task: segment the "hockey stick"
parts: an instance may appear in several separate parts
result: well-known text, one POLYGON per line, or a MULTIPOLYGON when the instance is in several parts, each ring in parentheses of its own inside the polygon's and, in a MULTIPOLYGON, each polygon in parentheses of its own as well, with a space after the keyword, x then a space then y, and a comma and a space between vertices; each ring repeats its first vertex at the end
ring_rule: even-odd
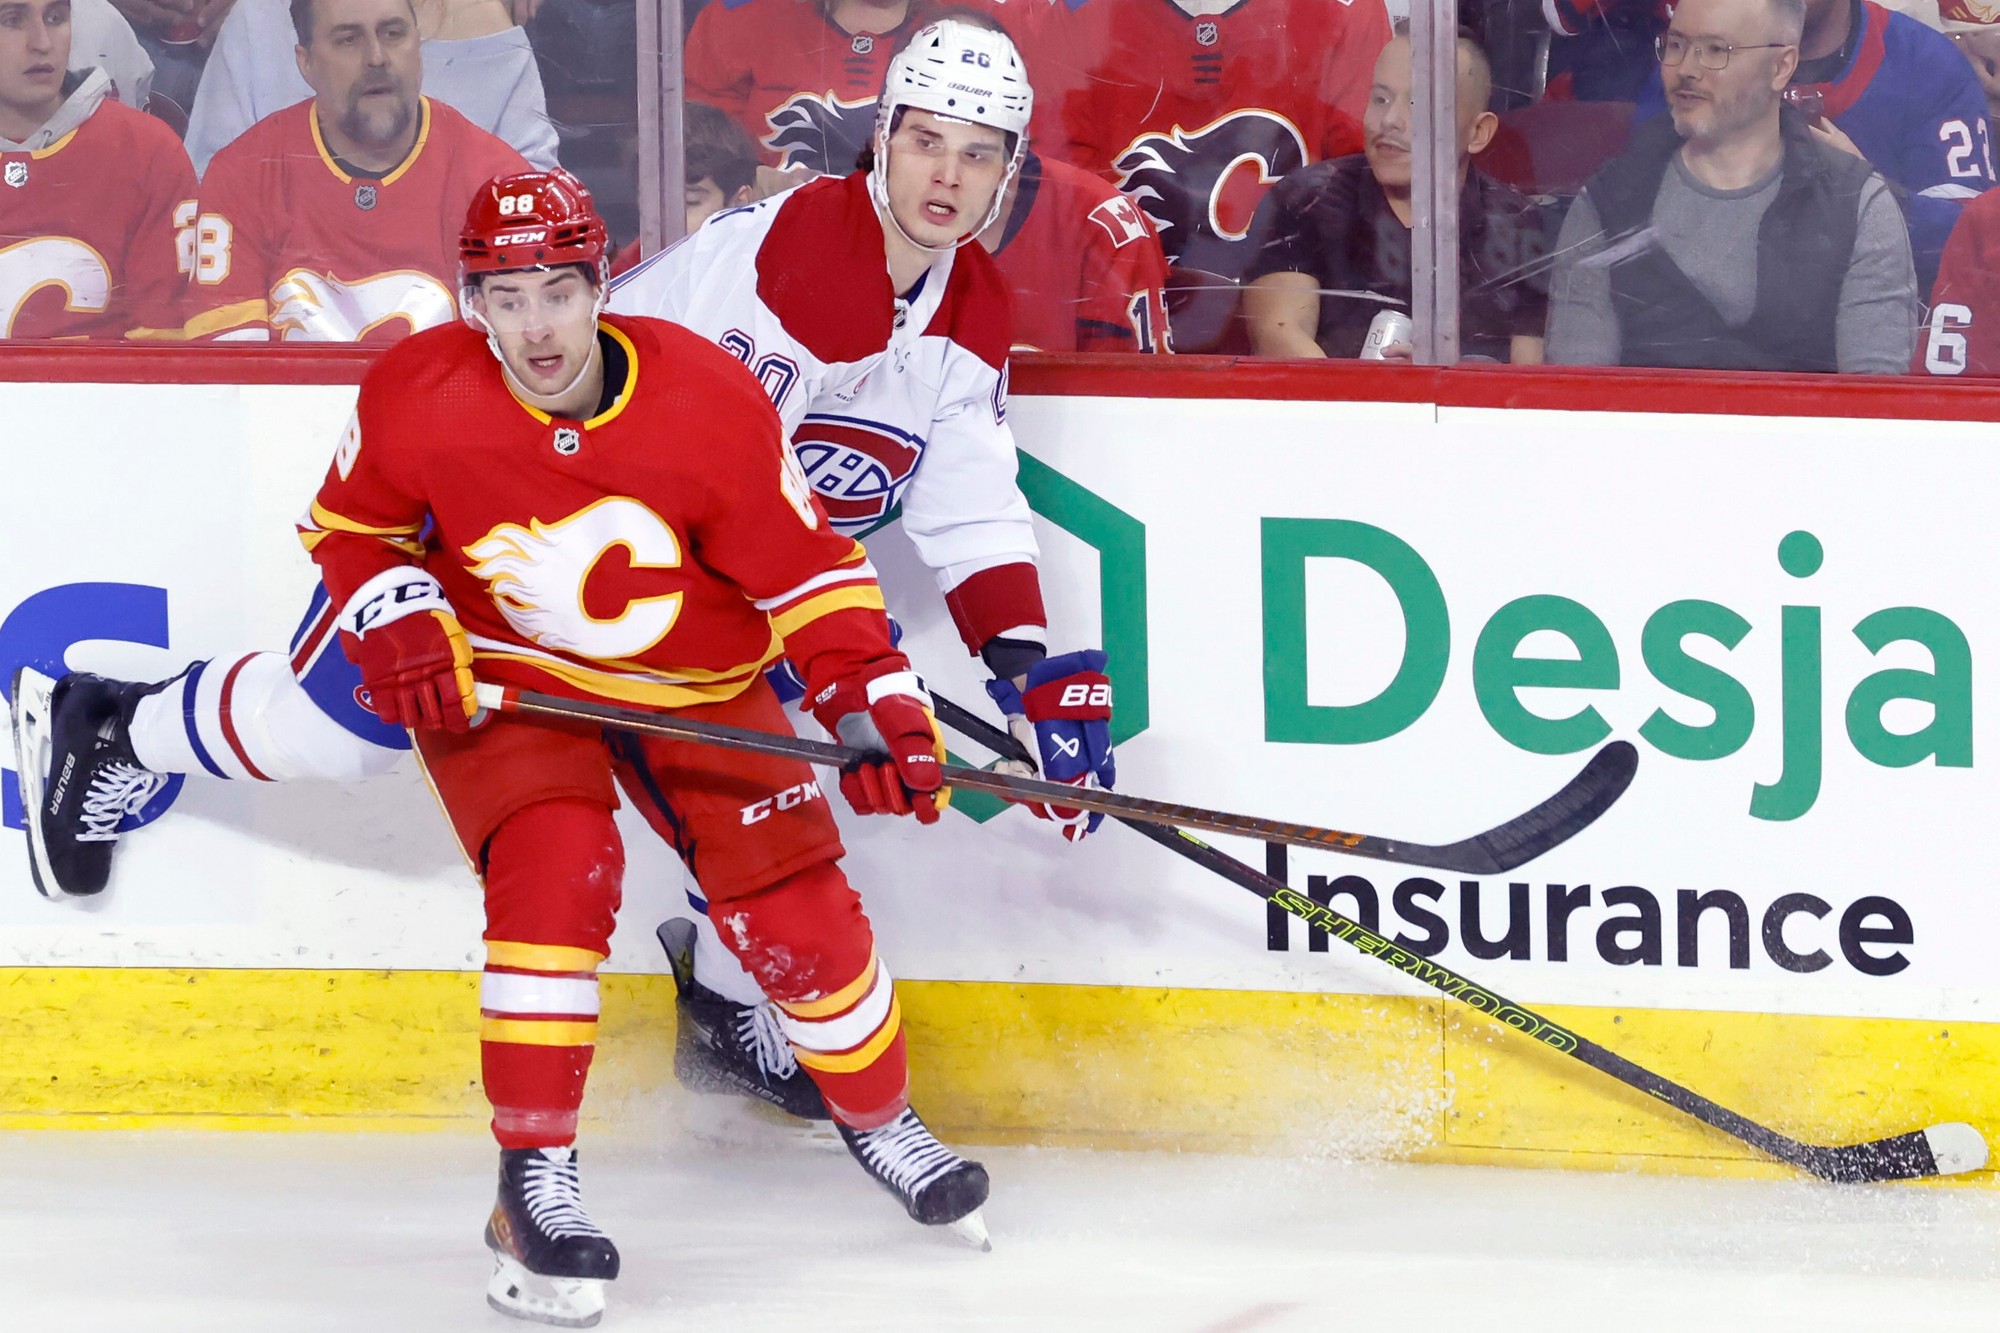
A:
MULTIPOLYGON (((1807 1144, 1752 1121, 1446 969, 1399 946, 1181 830, 1122 818, 1121 822, 1168 849, 1216 873, 1326 933, 1554 1049, 1655 1098, 1775 1158, 1836 1183, 1862 1183, 1958 1174, 1982 1168, 1989 1156, 1984 1138, 1971 1125, 1950 1121, 1922 1130, 1857 1144, 1831 1147, 1807 1144)), ((1033 761, 1023 746, 1008 732, 947 699, 932 696, 937 716, 951 727, 1006 758, 1033 761)))
MULTIPOLYGON (((945 785, 990 793, 1012 801, 1029 801, 1099 812, 1121 818, 1177 826, 1473 875, 1501 874, 1533 859, 1576 834, 1602 814, 1629 785, 1636 767, 1636 750, 1622 740, 1603 747, 1561 791, 1528 812, 1493 829, 1449 845, 1433 846, 1146 799, 1095 788, 1088 789, 953 764, 941 765, 945 785)), ((558 697, 514 687, 482 683, 476 687, 477 703, 486 709, 560 718, 594 720, 613 727, 841 768, 870 758, 862 751, 848 746, 688 719, 674 714, 558 697)))

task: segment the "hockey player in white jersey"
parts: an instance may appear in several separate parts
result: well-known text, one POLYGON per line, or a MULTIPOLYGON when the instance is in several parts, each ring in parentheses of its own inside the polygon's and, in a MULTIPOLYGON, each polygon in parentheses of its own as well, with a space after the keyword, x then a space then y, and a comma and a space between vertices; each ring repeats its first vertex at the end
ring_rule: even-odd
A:
MULTIPOLYGON (((1109 690, 1098 651, 1049 658, 1030 510, 1017 485, 1015 445, 1006 422, 1006 357, 1012 334, 1005 281, 974 237, 992 222, 1024 152, 1033 96, 1012 42, 999 32, 945 18, 919 31, 890 64, 865 171, 824 179, 723 214, 615 282, 611 308, 683 323, 735 353, 766 383, 809 480, 837 527, 862 537, 900 508, 903 527, 935 576, 961 637, 993 674, 995 695, 1058 781, 1110 783, 1109 690)), ((687 1015, 712 1041, 706 1052, 682 1051, 682 1076, 698 1078, 699 1054, 723 1063, 722 1078, 798 1113, 814 1113, 810 1082, 782 1071, 745 1068, 762 995, 697 912, 692 977, 678 965, 687 1015)), ((1038 811, 1076 839, 1099 818, 1071 810, 1038 811)), ((685 947, 687 932, 669 927, 662 935, 673 954, 685 947)))
MULTIPOLYGON (((1006 418, 1006 355, 1012 336, 1004 280, 972 238, 991 221, 1021 159, 1033 99, 1012 43, 1000 33, 944 19, 920 31, 890 66, 867 168, 717 215, 690 237, 624 276, 609 301, 613 312, 662 316, 687 325, 742 358, 770 392, 808 477, 837 526, 859 537, 886 522, 897 506, 920 557, 932 568, 962 639, 994 675, 988 688, 1052 780, 1108 787, 1113 778, 1105 656, 1096 650, 1049 657, 1035 541, 1006 418)), ((358 779, 393 767, 409 740, 357 703, 359 679, 333 643, 333 609, 319 593, 289 653, 202 662, 162 685, 24 672, 13 709, 35 883, 50 897, 97 893, 107 882, 121 818, 138 809, 173 771, 239 779, 358 779)), ((684 1082, 747 1093, 806 1117, 825 1115, 815 1090, 774 1028, 760 992, 699 915, 664 929, 682 992, 684 1040, 675 1065, 684 1082)), ((1102 817, 1067 808, 1034 808, 1073 841, 1095 829, 1102 817)), ((665 817, 638 791, 628 793, 649 819, 665 817)))

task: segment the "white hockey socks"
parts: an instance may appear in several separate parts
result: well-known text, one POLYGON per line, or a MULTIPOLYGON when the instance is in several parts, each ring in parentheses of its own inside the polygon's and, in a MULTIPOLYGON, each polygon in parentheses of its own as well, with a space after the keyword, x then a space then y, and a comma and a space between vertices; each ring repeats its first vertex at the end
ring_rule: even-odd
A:
POLYGON ((363 740, 323 713, 296 678, 287 654, 265 651, 236 659, 218 659, 199 663, 138 703, 130 737, 138 760, 154 772, 202 774, 224 779, 278 781, 308 779, 353 782, 387 772, 404 753, 363 740))

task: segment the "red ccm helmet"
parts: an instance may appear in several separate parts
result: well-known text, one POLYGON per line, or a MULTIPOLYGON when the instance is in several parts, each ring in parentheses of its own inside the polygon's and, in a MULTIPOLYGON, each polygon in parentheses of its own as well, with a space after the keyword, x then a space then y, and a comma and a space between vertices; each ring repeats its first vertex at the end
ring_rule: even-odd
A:
POLYGON ((601 294, 609 284, 608 231, 586 186, 569 172, 560 169, 528 171, 499 176, 480 187, 469 208, 459 241, 461 291, 467 290, 480 275, 506 271, 554 268, 572 264, 585 265, 601 294))

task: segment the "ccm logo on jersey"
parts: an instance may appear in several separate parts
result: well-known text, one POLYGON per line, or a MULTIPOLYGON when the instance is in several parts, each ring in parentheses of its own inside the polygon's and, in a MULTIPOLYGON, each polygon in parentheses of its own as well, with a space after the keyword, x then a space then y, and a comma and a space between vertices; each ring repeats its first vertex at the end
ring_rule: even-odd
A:
POLYGON ((807 802, 822 798, 821 788, 816 781, 809 781, 786 789, 773 796, 740 808, 742 825, 748 826, 766 820, 774 811, 789 811, 807 802))

